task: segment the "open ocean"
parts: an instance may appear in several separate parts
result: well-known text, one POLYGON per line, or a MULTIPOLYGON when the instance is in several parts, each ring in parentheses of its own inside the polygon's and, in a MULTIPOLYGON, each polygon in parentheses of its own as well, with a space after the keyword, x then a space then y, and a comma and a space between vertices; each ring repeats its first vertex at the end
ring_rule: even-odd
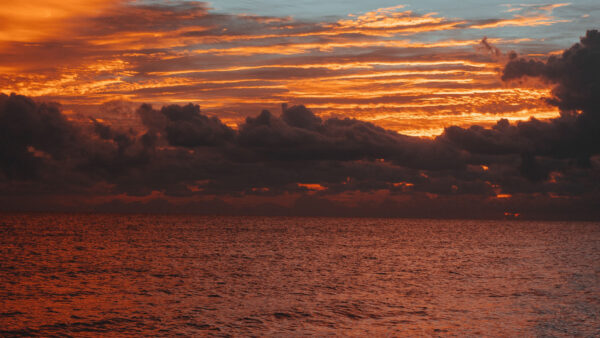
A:
POLYGON ((36 214, 29 215, 1 214, 0 222, 0 336, 303 336, 307 335, 328 336, 600 336, 600 223, 442 220, 166 216, 136 215, 36 214))

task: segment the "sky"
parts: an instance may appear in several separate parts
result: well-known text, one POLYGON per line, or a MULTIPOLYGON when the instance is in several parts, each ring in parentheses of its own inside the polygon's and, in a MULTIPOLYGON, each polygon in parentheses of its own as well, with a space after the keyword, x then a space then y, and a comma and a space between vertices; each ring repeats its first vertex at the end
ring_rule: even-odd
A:
POLYGON ((166 1, 34 0, 3 5, 0 9, 0 74, 2 150, 0 180, 5 210, 161 210, 282 214, 312 214, 459 217, 575 217, 597 217, 598 167, 595 96, 598 92, 597 24, 600 7, 592 1, 514 3, 499 1, 378 1, 364 2, 330 1, 166 1), (481 205, 476 213, 469 205, 481 205))

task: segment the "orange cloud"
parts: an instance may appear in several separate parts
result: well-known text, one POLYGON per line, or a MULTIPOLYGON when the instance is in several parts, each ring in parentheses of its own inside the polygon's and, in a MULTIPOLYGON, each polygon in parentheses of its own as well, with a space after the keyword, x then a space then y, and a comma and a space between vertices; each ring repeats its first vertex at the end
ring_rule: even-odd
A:
POLYGON ((490 20, 490 22, 479 24, 470 25, 471 28, 480 29, 504 27, 508 26, 525 27, 548 26, 558 23, 569 22, 571 20, 558 19, 551 15, 554 9, 570 5, 570 3, 560 3, 558 4, 544 5, 540 6, 536 5, 532 5, 520 7, 510 8, 509 12, 525 10, 527 13, 523 15, 516 14, 513 18, 496 20, 490 20))
POLYGON ((0 32, 0 41, 34 42, 58 37, 69 30, 74 28, 74 19, 79 19, 83 16, 90 16, 97 12, 102 11, 115 5, 120 1, 116 0, 71 0, 67 1, 59 0, 32 0, 28 1, 14 1, 4 2, 0 8, 0 18, 3 23, 0 32))
MULTIPOLYGON (((498 72, 502 65, 487 55, 481 55, 475 48, 482 38, 423 40, 418 34, 443 29, 462 29, 537 23, 552 24, 551 12, 557 5, 524 9, 512 19, 475 23, 464 20, 449 20, 435 13, 420 14, 405 10, 402 6, 380 9, 333 22, 308 23, 288 18, 272 18, 242 15, 219 15, 217 20, 202 4, 178 3, 162 6, 139 6, 131 2, 80 0, 66 4, 55 1, 37 1, 3 6, 0 15, 7 18, 6 28, 0 36, 0 61, 4 61, 0 78, 0 93, 14 92, 63 102, 67 108, 102 118, 95 107, 114 100, 163 104, 195 102, 221 116, 226 123, 233 126, 243 123, 245 116, 264 108, 275 109, 283 102, 307 104, 323 116, 350 115, 411 135, 430 136, 440 133, 446 125, 492 124, 500 115, 512 121, 556 116, 558 112, 540 99, 549 95, 548 85, 527 83, 515 88, 509 88, 499 81, 498 72)), ((532 43, 532 39, 506 39, 490 37, 487 41, 501 47, 532 43)))

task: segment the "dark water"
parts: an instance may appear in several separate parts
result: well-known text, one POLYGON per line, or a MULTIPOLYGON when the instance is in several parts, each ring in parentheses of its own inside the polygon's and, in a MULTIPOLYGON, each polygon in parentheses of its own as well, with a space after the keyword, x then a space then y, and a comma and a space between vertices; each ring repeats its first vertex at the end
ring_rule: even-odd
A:
POLYGON ((366 336, 480 335, 503 336, 600 336, 600 223, 578 223, 402 220, 398 219, 266 218, 159 216, 59 215, 0 215, 0 336, 22 335, 123 336, 207 336, 265 336, 341 335, 366 336))

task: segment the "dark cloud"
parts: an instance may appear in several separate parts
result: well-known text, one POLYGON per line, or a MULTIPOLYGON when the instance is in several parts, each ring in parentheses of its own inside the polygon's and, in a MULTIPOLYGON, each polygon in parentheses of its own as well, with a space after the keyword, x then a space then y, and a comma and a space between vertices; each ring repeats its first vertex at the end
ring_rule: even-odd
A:
POLYGON ((210 118, 200 113, 200 109, 198 105, 189 104, 185 106, 173 105, 162 107, 160 111, 155 110, 149 105, 143 105, 137 110, 143 123, 153 131, 164 133, 170 145, 188 147, 221 145, 232 140, 234 135, 233 130, 224 124, 217 118, 210 118))
POLYGON ((538 77, 555 84, 549 103, 558 107, 561 111, 561 117, 547 121, 540 121, 535 119, 510 125, 507 120, 501 120, 493 127, 489 129, 473 126, 467 129, 456 127, 447 128, 442 138, 472 153, 481 154, 519 154, 522 159, 520 168, 524 176, 535 181, 544 179, 547 175, 548 170, 540 167, 539 158, 562 159, 572 160, 578 166, 591 167, 590 157, 600 153, 600 32, 591 29, 581 41, 564 51, 561 56, 551 56, 545 61, 526 59, 513 56, 504 69, 502 78, 506 81, 519 79, 523 77, 538 77))
POLYGON ((464 163, 460 152, 443 142, 438 142, 402 135, 392 131, 386 130, 371 123, 349 118, 333 118, 323 121, 303 106, 297 106, 286 109, 281 118, 274 116, 268 111, 263 111, 257 118, 248 118, 240 128, 238 141, 241 146, 258 154, 256 158, 261 160, 316 161, 326 161, 386 160, 403 167, 422 169, 454 169, 463 167, 464 163))
POLYGON ((13 94, 9 96, 0 93, 0 165, 4 174, 10 179, 17 178, 25 179, 35 177, 38 173, 38 166, 43 161, 45 156, 63 159, 73 144, 79 141, 78 130, 61 114, 59 106, 51 103, 37 104, 27 97, 13 94))
POLYGON ((305 107, 302 105, 298 106, 295 106, 289 109, 285 108, 282 113, 282 119, 290 126, 311 130, 318 130, 322 123, 322 120, 305 107))
POLYGON ((600 115, 600 98, 598 94, 600 90, 600 33, 596 30, 589 30, 579 43, 566 50, 559 56, 551 56, 547 61, 529 60, 522 58, 516 58, 510 61, 506 66, 503 73, 502 79, 506 81, 520 78, 524 76, 541 77, 556 84, 553 93, 554 97, 549 100, 563 111, 579 110, 583 112, 587 118, 597 121, 600 115))
POLYGON ((487 36, 484 36, 480 42, 480 46, 486 51, 492 55, 496 57, 498 57, 502 56, 502 52, 498 48, 494 46, 488 41, 487 36))

